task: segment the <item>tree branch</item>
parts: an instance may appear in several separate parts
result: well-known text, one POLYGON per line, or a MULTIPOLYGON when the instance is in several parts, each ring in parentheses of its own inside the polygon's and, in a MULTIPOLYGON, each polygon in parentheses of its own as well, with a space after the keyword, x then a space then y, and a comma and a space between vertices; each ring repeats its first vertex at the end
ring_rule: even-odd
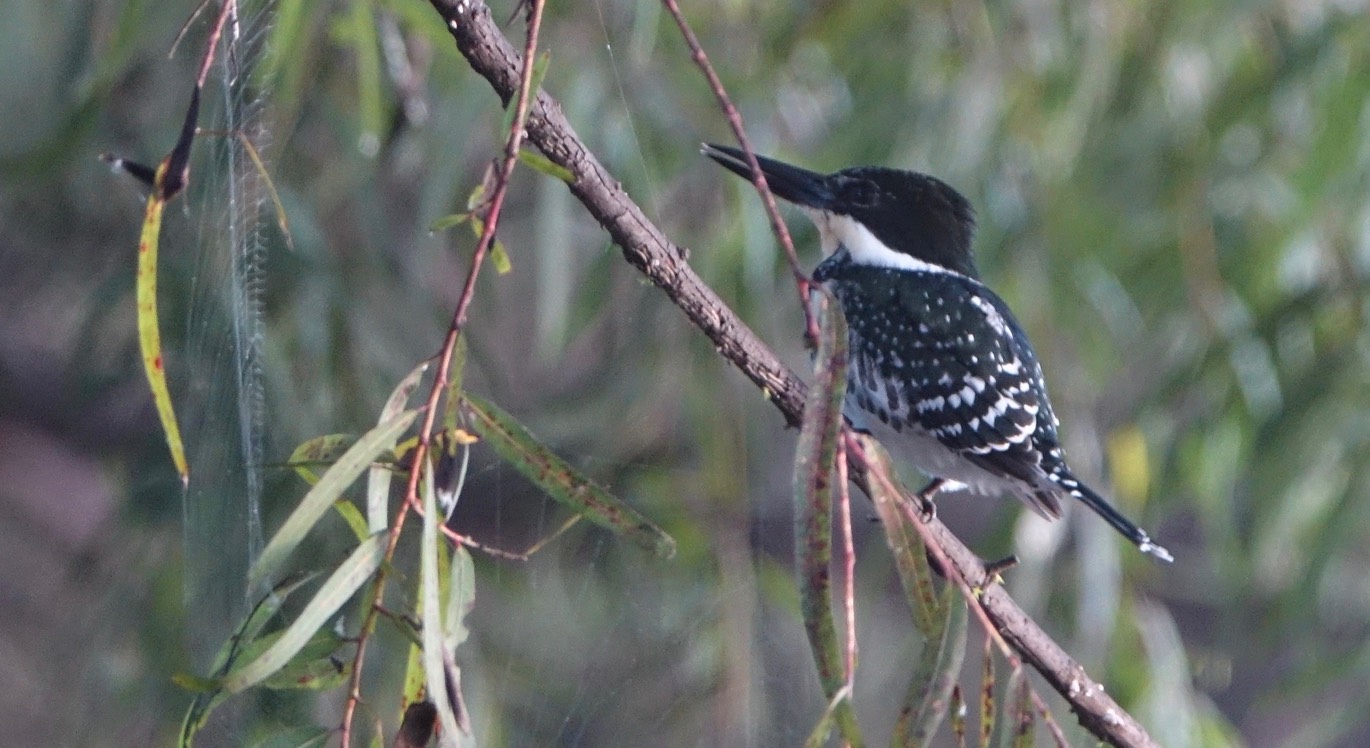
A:
MULTIPOLYGON (((671 241, 653 224, 579 138, 552 97, 539 90, 527 119, 527 138, 552 161, 570 171, 574 178, 569 188, 621 248, 626 260, 659 287, 713 343, 719 352, 762 389, 792 427, 802 421, 805 387, 760 338, 696 275, 686 262, 687 251, 671 241)), ((939 521, 934 519, 927 525, 945 557, 971 588, 979 591, 979 601, 1000 635, 1070 703, 1082 725, 1097 737, 1118 746, 1143 748, 1158 745, 1133 718, 1020 608, 1003 587, 990 578, 982 561, 939 521)), ((489 82, 506 105, 517 90, 522 59, 493 22, 488 7, 475 0, 430 0, 472 68, 489 82)), ((860 465, 852 463, 852 480, 865 485, 860 465)))

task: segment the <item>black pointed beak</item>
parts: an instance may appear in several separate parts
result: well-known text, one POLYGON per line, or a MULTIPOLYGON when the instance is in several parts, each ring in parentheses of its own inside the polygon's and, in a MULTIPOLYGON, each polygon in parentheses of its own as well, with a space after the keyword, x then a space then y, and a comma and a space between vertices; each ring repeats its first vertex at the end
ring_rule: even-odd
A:
MULTIPOLYGON (((757 156, 757 161, 770 189, 777 197, 800 206, 822 210, 827 209, 832 204, 833 196, 827 176, 765 157, 757 156)), ((732 172, 749 181, 754 178, 744 152, 740 149, 712 144, 703 144, 701 152, 732 172)))

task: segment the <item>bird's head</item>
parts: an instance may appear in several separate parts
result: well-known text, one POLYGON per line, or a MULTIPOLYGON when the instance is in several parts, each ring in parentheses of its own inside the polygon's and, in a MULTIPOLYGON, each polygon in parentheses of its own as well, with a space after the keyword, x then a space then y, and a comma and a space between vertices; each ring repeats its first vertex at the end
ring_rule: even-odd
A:
MULTIPOLYGON (((760 156, 756 158, 773 194, 801 208, 818 227, 825 255, 845 248, 854 264, 907 269, 946 269, 972 278, 977 277, 971 245, 974 231, 974 214, 970 203, 954 189, 937 178, 920 173, 880 167, 855 167, 824 175, 760 156)), ((706 143, 703 153, 739 176, 752 180, 752 171, 742 150, 706 143)))

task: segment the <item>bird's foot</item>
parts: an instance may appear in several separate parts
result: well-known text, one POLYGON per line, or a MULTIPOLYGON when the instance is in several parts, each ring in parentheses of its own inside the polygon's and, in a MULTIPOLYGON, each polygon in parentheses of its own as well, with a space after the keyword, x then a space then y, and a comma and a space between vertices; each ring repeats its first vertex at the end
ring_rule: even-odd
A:
POLYGON ((920 491, 913 497, 917 500, 922 521, 927 524, 936 518, 936 506, 933 500, 936 495, 947 482, 940 478, 934 478, 920 491))

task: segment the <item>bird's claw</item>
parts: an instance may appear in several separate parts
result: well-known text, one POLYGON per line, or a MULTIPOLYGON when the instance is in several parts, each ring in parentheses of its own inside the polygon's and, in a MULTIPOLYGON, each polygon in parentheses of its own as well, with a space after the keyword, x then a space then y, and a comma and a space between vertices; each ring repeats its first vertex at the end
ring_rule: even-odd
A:
POLYGON ((945 480, 936 478, 915 495, 917 501, 919 505, 920 518, 925 524, 933 521, 936 517, 936 506, 933 500, 935 496, 943 486, 945 480))

